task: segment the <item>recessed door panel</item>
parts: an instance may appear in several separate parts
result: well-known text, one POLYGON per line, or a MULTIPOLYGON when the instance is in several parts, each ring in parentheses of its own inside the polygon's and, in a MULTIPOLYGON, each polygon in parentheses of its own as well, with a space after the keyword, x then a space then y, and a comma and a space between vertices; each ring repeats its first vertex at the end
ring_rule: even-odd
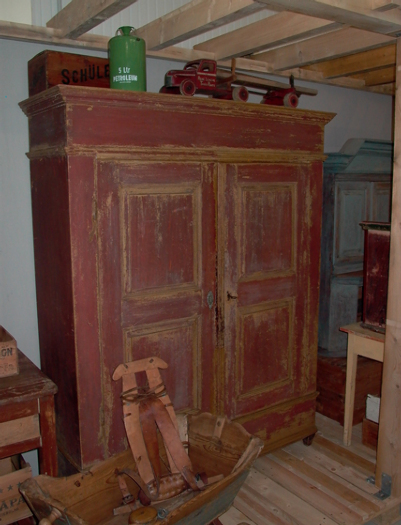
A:
POLYGON ((271 390, 290 383, 292 379, 293 321, 293 301, 283 300, 284 301, 266 303, 251 307, 238 309, 239 329, 239 344, 240 352, 237 356, 237 372, 239 380, 237 384, 237 399, 245 400, 251 397, 269 393, 271 390))
POLYGON ((167 188, 159 184, 137 188, 123 188, 121 192, 121 202, 123 210, 124 274, 124 287, 127 294, 133 294, 153 289, 169 288, 188 285, 199 286, 197 242, 200 228, 198 207, 200 196, 200 184, 196 183, 176 186, 172 185, 167 188))
MULTIPOLYGON (((200 372, 201 341, 200 337, 201 333, 200 326, 201 320, 198 316, 192 318, 154 324, 150 324, 143 328, 129 328, 124 331, 124 354, 126 362, 151 356, 159 357, 168 363, 169 367, 163 371, 163 377, 168 387, 168 393, 171 399, 175 400, 174 406, 176 410, 199 407, 202 401, 197 397, 201 392, 201 386, 199 382, 202 376, 200 372)), ((138 384, 141 384, 141 378, 138 378, 138 384)))
POLYGON ((249 279, 259 273, 286 273, 294 271, 294 246, 293 227, 296 197, 294 184, 284 184, 266 183, 261 186, 257 184, 253 186, 241 186, 241 200, 243 204, 243 218, 241 236, 243 240, 243 248, 240 253, 243 259, 241 277, 249 279))

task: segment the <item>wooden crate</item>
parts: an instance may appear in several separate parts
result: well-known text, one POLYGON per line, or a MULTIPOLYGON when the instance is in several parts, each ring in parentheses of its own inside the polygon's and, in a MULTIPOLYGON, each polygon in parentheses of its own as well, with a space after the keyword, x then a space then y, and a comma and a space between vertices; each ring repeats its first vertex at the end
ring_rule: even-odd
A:
MULTIPOLYGON (((317 400, 317 411, 322 414, 338 422, 343 426, 344 420, 345 390, 347 361, 346 357, 326 357, 319 354, 318 358, 317 375, 317 389, 319 393, 317 400)), ((361 423, 365 415, 366 409, 366 399, 368 394, 380 395, 381 390, 382 370, 382 363, 359 356, 358 360, 353 425, 361 423)))
POLYGON ((59 84, 93 87, 109 88, 109 64, 108 59, 84 55, 46 50, 33 57, 28 63, 28 71, 29 97, 34 95, 59 84))
POLYGON ((18 363, 18 357, 17 344, 15 339, 0 325, 0 377, 5 377, 14 375, 18 374, 19 370, 18 363))
POLYGON ((7 525, 32 515, 32 514, 19 490, 19 487, 22 482, 32 477, 32 470, 29 464, 24 461, 21 455, 11 456, 0 460, 0 521, 1 525, 7 525))
POLYGON ((377 446, 379 424, 366 418, 364 418, 362 424, 362 442, 364 445, 376 450, 377 446))

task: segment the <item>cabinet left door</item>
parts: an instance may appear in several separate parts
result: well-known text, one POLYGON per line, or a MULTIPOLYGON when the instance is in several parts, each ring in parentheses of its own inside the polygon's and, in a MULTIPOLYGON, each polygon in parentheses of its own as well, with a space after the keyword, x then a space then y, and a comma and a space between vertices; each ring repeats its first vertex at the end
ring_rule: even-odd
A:
POLYGON ((98 163, 97 198, 97 219, 100 329, 103 375, 105 437, 109 439, 109 453, 121 449, 121 441, 125 435, 122 425, 120 393, 122 384, 113 384, 111 377, 116 366, 120 363, 157 355, 168 363, 168 368, 163 374, 168 393, 176 410, 191 409, 214 410, 214 389, 213 368, 216 333, 215 325, 216 297, 216 202, 215 198, 216 174, 214 165, 191 162, 173 163, 169 162, 105 161, 98 163))

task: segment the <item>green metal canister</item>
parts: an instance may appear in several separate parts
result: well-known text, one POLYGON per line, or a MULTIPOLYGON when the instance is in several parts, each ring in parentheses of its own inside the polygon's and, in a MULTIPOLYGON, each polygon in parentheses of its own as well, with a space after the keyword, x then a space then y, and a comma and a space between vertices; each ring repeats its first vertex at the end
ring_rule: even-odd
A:
POLYGON ((146 91, 146 48, 145 41, 135 35, 135 28, 128 26, 123 26, 118 29, 115 36, 109 40, 108 48, 110 68, 110 88, 117 89, 136 91, 146 91))

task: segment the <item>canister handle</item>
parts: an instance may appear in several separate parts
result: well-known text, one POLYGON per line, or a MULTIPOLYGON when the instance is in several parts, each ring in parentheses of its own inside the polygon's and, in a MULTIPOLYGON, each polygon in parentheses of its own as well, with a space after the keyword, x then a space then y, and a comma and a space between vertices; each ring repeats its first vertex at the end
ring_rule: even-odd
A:
POLYGON ((120 26, 122 27, 118 28, 115 34, 117 35, 130 36, 131 34, 135 34, 136 29, 134 27, 130 26, 120 26))

